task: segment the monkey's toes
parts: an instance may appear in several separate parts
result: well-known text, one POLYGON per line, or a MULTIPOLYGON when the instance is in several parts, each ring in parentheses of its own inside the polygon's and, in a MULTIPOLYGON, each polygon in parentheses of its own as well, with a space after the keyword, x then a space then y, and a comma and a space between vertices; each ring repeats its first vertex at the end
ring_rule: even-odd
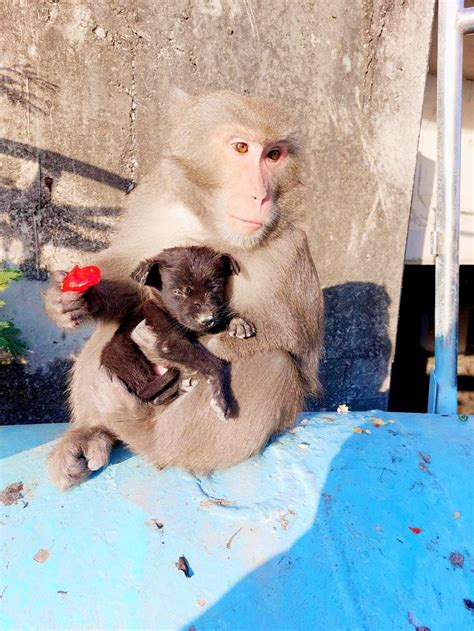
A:
POLYGON ((92 430, 86 434, 80 430, 73 430, 60 439, 51 452, 48 459, 48 467, 50 478, 59 489, 64 490, 80 482, 88 477, 92 471, 96 471, 108 463, 110 452, 114 441, 113 437, 103 430, 92 430))
POLYGON ((240 339, 246 339, 255 335, 256 333, 256 328, 251 322, 247 321, 242 318, 233 318, 230 323, 228 328, 228 332, 230 336, 239 338, 240 339))
POLYGON ((87 462, 87 468, 91 471, 96 471, 108 464, 112 443, 111 437, 105 433, 96 433, 87 441, 84 447, 84 456, 87 462))
POLYGON ((60 441, 53 449, 50 454, 48 460, 48 469, 51 481, 61 490, 65 490, 81 481, 90 475, 90 471, 87 466, 86 460, 80 448, 73 444, 60 441))

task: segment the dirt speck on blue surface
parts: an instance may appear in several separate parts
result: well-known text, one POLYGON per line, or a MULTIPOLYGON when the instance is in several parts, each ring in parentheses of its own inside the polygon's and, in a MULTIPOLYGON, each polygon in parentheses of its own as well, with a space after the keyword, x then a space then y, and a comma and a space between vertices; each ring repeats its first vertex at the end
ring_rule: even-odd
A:
POLYGON ((227 507, 231 506, 235 506, 236 502, 228 500, 221 498, 209 498, 201 501, 200 504, 201 507, 208 507, 216 505, 219 506, 227 507))
POLYGON ((449 557, 450 562, 454 567, 458 567, 463 568, 464 566, 464 557, 461 553, 457 552, 452 552, 449 557))
POLYGON ((162 530, 164 528, 164 524, 157 519, 151 519, 151 521, 152 525, 156 527, 158 530, 162 530))
POLYGON ((243 527, 241 527, 236 531, 234 532, 227 542, 226 547, 228 549, 230 549, 233 541, 235 537, 239 534, 243 527))
POLYGON ((408 621, 415 629, 415 631, 431 631, 429 627, 425 626, 421 626, 416 623, 414 614, 410 611, 408 613, 408 621))
POLYGON ((474 611, 474 601, 470 599, 465 598, 464 600, 463 598, 464 605, 468 610, 473 611, 474 611))
POLYGON ((17 502, 23 498, 23 482, 16 482, 18 483, 13 483, 7 486, 1 491, 0 496, 0 502, 4 504, 5 506, 9 506, 17 502))
POLYGON ((187 578, 188 578, 192 577, 194 573, 193 572, 190 566, 188 561, 184 555, 182 555, 175 564, 178 570, 182 571, 186 577, 187 578))
POLYGON ((48 549, 39 549, 37 553, 34 555, 33 559, 37 562, 39 563, 43 563, 49 559, 50 554, 48 549))

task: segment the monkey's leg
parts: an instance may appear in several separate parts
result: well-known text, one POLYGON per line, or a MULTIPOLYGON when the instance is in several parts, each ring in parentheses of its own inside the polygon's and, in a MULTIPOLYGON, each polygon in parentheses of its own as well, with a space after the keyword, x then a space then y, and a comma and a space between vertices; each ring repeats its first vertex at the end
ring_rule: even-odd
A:
POLYGON ((233 389, 239 408, 239 415, 235 420, 223 423, 208 411, 208 391, 205 383, 201 380, 192 391, 173 402, 166 408, 155 408, 154 421, 140 426, 141 430, 137 430, 137 425, 128 423, 115 427, 112 421, 110 426, 133 450, 159 467, 178 466, 196 473, 204 473, 234 465, 261 451, 271 436, 293 425, 297 413, 303 408, 303 393, 297 369, 287 353, 278 351, 257 355, 232 363, 233 389))
POLYGON ((116 327, 111 324, 100 324, 84 346, 73 367, 70 388, 69 405, 71 412, 71 422, 69 427, 54 447, 49 457, 48 467, 51 479, 60 489, 65 489, 88 477, 90 473, 107 464, 111 448, 116 439, 116 431, 107 427, 111 418, 117 427, 129 419, 135 419, 138 426, 152 406, 142 403, 135 397, 131 395, 117 377, 111 377, 107 370, 101 366, 100 355, 102 347, 111 339, 116 327))

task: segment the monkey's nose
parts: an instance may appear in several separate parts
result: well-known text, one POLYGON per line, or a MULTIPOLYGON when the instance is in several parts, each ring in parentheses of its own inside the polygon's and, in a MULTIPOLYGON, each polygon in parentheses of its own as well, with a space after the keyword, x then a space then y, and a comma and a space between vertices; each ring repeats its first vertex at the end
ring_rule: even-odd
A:
POLYGON ((214 322, 214 316, 210 313, 203 313, 198 316, 197 319, 199 323, 205 326, 211 326, 214 322))

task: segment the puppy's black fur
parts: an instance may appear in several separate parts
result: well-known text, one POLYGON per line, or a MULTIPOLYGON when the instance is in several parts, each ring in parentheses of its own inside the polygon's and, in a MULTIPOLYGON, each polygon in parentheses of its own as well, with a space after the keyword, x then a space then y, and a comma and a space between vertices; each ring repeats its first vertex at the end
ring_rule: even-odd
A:
MULTIPOLYGON (((172 394, 165 401, 157 396, 157 392, 172 381, 178 381, 178 369, 188 375, 201 373, 211 385, 214 406, 223 417, 230 416, 235 409, 235 405, 230 388, 227 364, 215 356, 198 342, 199 333, 218 331, 230 321, 225 296, 227 277, 240 271, 237 263, 230 255, 218 253, 207 247, 192 246, 166 249, 155 258, 142 262, 131 275, 135 280, 152 288, 153 297, 142 304, 124 320, 101 354, 102 365, 122 380, 133 393, 143 400, 158 403, 168 402, 178 394, 178 387, 166 390, 172 394), (157 376, 154 366, 131 337, 132 332, 143 321, 154 333, 153 361, 169 369, 164 376, 157 376)), ((248 332, 240 337, 247 337, 256 333, 253 325, 240 319, 248 332)))

